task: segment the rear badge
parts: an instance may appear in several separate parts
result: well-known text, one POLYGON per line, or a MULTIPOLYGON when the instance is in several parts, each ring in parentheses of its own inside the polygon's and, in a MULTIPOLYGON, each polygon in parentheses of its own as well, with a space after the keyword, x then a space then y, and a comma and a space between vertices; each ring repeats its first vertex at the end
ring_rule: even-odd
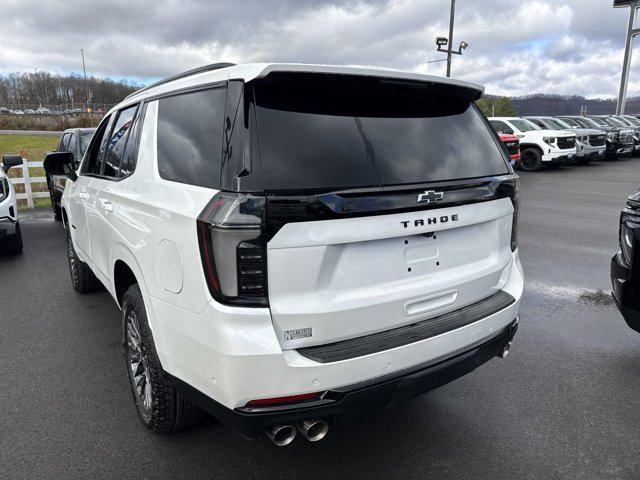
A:
POLYGON ((427 203, 434 203, 442 200, 444 196, 444 192, 437 192, 433 190, 427 190, 423 193, 417 195, 417 202, 420 203, 424 202, 427 203))
POLYGON ((296 329, 284 331, 284 339, 287 341, 292 340, 296 340, 306 338, 310 338, 312 335, 312 330, 311 326, 306 328, 296 329))

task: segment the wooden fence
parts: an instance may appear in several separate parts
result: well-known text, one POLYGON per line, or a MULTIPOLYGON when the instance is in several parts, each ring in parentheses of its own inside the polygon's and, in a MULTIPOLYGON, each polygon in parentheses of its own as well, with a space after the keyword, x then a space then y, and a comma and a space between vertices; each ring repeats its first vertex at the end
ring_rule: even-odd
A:
POLYGON ((22 171, 22 178, 10 178, 11 183, 15 185, 24 185, 24 193, 17 193, 15 197, 19 200, 26 200, 29 209, 34 209, 34 198, 49 198, 49 191, 33 191, 32 186, 33 184, 42 183, 46 185, 46 177, 31 177, 29 171, 29 167, 43 167, 43 162, 30 162, 25 158, 23 158, 22 171))

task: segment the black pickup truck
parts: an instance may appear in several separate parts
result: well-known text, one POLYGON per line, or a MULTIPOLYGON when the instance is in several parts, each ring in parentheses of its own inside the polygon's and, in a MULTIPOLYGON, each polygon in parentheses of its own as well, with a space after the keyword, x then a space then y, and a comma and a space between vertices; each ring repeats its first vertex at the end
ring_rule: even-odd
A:
MULTIPOLYGON (((56 152, 70 152, 73 154, 76 168, 77 169, 96 129, 94 128, 74 128, 65 130, 62 134, 56 152)), ((61 220, 61 210, 60 203, 64 189, 67 176, 51 175, 47 174, 47 182, 50 194, 53 211, 56 220, 61 220)))
POLYGON ((613 257, 611 265, 611 276, 613 288, 613 294, 619 309, 628 325, 633 329, 640 332, 640 190, 628 198, 627 205, 621 213, 619 234, 621 250, 613 257))

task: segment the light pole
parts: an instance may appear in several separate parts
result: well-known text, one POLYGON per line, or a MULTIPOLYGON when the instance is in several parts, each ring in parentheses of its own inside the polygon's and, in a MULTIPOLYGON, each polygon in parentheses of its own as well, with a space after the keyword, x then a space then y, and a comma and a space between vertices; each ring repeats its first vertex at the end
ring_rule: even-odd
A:
POLYGON ((633 40, 635 36, 640 35, 640 29, 634 28, 635 22, 636 11, 639 6, 640 0, 614 0, 613 5, 614 8, 630 7, 630 11, 628 27, 627 31, 623 64, 621 81, 619 94, 616 111, 616 115, 624 114, 627 90, 633 45, 633 40))
POLYGON ((85 100, 85 112, 87 111, 88 105, 88 96, 87 81, 85 64, 84 53, 83 49, 80 49, 81 51, 83 69, 84 79, 85 100))
POLYGON ((452 50, 453 40, 453 35, 455 12, 455 0, 451 0, 451 4, 449 28, 449 38, 441 37, 436 38, 437 51, 447 53, 447 69, 446 76, 451 77, 451 72, 452 54, 461 55, 463 50, 465 50, 470 45, 463 40, 460 44, 458 50, 452 50), (448 46, 447 49, 442 48, 448 46))

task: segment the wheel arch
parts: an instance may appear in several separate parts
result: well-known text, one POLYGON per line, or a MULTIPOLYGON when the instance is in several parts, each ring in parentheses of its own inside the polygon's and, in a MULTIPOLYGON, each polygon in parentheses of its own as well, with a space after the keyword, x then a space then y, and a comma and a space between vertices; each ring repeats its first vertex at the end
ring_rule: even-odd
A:
POLYGON ((148 291, 142 270, 132 253, 121 245, 114 245, 112 259, 112 277, 113 295, 120 308, 122 305, 122 299, 128 288, 133 284, 137 284, 143 294, 148 291))
POLYGON ((521 152, 527 149, 534 149, 538 151, 541 155, 545 155, 543 150, 539 145, 531 143, 522 143, 521 142, 520 147, 521 152))

